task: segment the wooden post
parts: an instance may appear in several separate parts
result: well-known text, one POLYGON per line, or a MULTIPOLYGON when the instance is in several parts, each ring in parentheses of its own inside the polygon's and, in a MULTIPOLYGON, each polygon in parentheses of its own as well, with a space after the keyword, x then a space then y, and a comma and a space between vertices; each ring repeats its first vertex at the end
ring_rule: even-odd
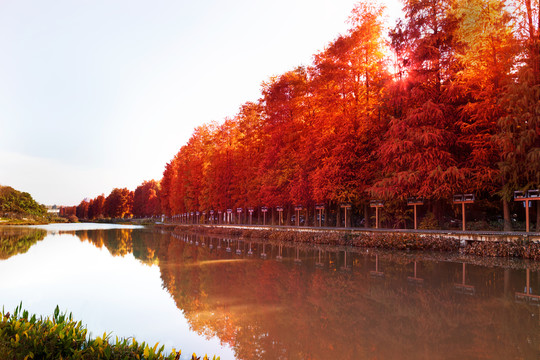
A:
POLYGON ((249 217, 249 225, 252 225, 252 218, 254 210, 254 209, 250 207, 249 209, 248 207, 249 217))
POLYGON ((299 264, 301 263, 301 259, 299 257, 299 248, 300 247, 296 246, 296 256, 294 260, 295 263, 299 264))
MULTIPOLYGON (((514 191, 514 201, 524 201, 525 206, 526 220, 526 232, 530 232, 530 226, 529 207, 530 201, 536 201, 540 200, 540 190, 537 189, 533 190, 529 190, 525 193, 524 191, 514 191)), ((536 224, 538 232, 539 224, 536 224)))
MULTIPOLYGON (((418 225, 416 223, 416 204, 414 204, 414 230, 417 230, 418 229, 418 225)), ((415 269, 416 267, 416 262, 415 264, 415 269)))
POLYGON ((237 220, 237 224, 241 224, 242 222, 242 215, 243 209, 241 208, 237 208, 237 214, 238 218, 237 220))
POLYGON ((414 208, 414 228, 416 231, 417 227, 417 206, 419 205, 423 205, 424 203, 424 198, 420 197, 411 197, 407 199, 407 201, 408 205, 412 205, 414 208))
POLYGON ((300 213, 303 209, 303 206, 301 205, 297 205, 296 207, 295 205, 296 219, 296 226, 300 226, 300 213))
POLYGON ((325 208, 324 204, 317 204, 316 207, 317 212, 318 210, 319 217, 318 221, 319 227, 322 227, 322 213, 325 208))
POLYGON ((370 202, 370 206, 376 208, 376 227, 374 228, 378 229, 379 227, 379 211, 378 213, 379 208, 383 207, 384 205, 383 201, 381 200, 371 200, 370 202))
POLYGON ((279 220, 277 221, 279 221, 279 225, 280 227, 283 223, 283 207, 281 206, 277 206, 276 209, 278 211, 279 217, 278 215, 279 220))
POLYGON ((375 265, 375 270, 370 271, 370 275, 373 276, 383 277, 384 276, 384 272, 379 271, 378 264, 378 254, 376 254, 375 265))
POLYGON ((530 295, 532 295, 530 289, 531 291, 530 284, 530 271, 528 267, 526 270, 526 293, 530 295))
POLYGON ((453 200, 454 204, 461 204, 462 206, 462 231, 466 231, 466 219, 465 204, 470 203, 474 203, 475 199, 475 198, 474 194, 457 194, 453 196, 453 200))
POLYGON ((353 204, 347 203, 343 203, 339 206, 344 209, 344 226, 345 228, 348 227, 348 218, 347 214, 352 205, 353 204))
POLYGON ((279 255, 276 256, 276 260, 280 261, 281 259, 282 261, 282 244, 279 244, 279 255))
POLYGON ((530 226, 529 209, 529 199, 527 199, 525 200, 526 222, 526 232, 529 232, 530 230, 530 226))
POLYGON ((537 305, 540 303, 540 295, 534 295, 531 290, 532 290, 530 284, 530 270, 528 267, 526 270, 526 279, 525 288, 523 292, 516 292, 515 295, 515 299, 519 301, 524 301, 533 303, 537 305))
POLYGON ((422 284, 424 280, 425 279, 419 278, 417 276, 417 261, 414 261, 414 274, 411 278, 411 276, 408 276, 407 280, 413 283, 420 284, 422 284))
POLYGON ((462 206, 462 231, 465 231, 466 229, 466 223, 465 208, 465 204, 463 201, 462 206))
POLYGON ((473 295, 475 294, 475 286, 473 285, 467 285, 466 282, 466 264, 462 262, 462 280, 461 284, 454 284, 454 288, 456 291, 464 294, 473 295))
POLYGON ((261 209, 261 211, 263 214, 263 225, 266 225, 266 214, 268 210, 269 209, 265 206, 264 205, 261 209))

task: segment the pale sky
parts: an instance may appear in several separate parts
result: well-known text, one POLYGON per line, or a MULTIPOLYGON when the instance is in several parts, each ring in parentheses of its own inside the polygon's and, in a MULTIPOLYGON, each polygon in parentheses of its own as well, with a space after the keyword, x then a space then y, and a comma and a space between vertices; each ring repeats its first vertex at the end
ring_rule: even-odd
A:
MULTIPOLYGON (((311 65, 313 56, 348 28, 346 21, 356 1, 352 0, 174 0, 143 1, 139 0, 1 0, 0 6, 0 183, 30 193, 38 202, 49 205, 76 205, 85 197, 92 198, 102 193, 108 195, 114 187, 126 187, 133 190, 145 180, 161 179, 164 167, 187 141, 196 126, 234 116, 242 103, 259 99, 261 82, 301 65, 311 65)), ((395 0, 386 5, 393 14, 402 6, 395 0)))

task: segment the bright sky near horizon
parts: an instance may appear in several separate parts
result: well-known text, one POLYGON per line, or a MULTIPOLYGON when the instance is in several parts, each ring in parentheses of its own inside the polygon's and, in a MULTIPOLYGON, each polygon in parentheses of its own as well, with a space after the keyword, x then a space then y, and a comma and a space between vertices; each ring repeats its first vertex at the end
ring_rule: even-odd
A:
MULTIPOLYGON (((242 103, 259 99, 261 82, 301 65, 310 65, 313 56, 348 28, 346 21, 356 1, 352 0, 200 0, 118 1, 102 0, 5 0, 0 3, 0 171, 0 183, 31 194, 38 202, 49 205, 76 205, 85 197, 92 198, 102 193, 106 195, 115 187, 126 187, 133 190, 145 180, 160 179, 165 165, 188 140, 196 126, 234 116, 242 103)), ((386 4, 392 17, 399 12, 400 2, 393 0, 386 4)))

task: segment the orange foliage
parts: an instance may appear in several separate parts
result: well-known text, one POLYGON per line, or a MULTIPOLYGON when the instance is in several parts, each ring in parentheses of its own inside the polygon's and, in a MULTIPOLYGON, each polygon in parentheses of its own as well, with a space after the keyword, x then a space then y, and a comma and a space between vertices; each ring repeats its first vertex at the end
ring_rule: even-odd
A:
MULTIPOLYGON (((170 216, 186 212, 269 206, 272 216, 276 206, 284 206, 286 214, 292 214, 295 204, 313 209, 315 203, 326 203, 329 217, 339 217, 341 202, 352 203, 354 211, 365 208, 365 217, 369 220, 368 203, 371 198, 380 198, 396 202, 410 196, 423 196, 430 204, 451 205, 452 194, 474 192, 498 205, 497 193, 509 201, 513 190, 540 187, 540 133, 537 107, 540 90, 540 37, 538 27, 538 4, 527 0, 470 0, 404 1, 404 16, 390 32, 390 49, 386 45, 383 8, 372 1, 366 0, 356 4, 349 19, 350 28, 315 56, 312 65, 288 71, 263 83, 259 101, 243 103, 237 114, 220 124, 212 123, 196 128, 191 138, 166 166, 160 185, 144 183, 136 191, 133 213, 137 216, 156 215, 160 212, 170 216), (394 75, 389 70, 391 62, 394 66, 394 75)), ((120 211, 111 206, 95 205, 93 200, 79 209, 90 218, 131 214, 128 200, 120 211)))

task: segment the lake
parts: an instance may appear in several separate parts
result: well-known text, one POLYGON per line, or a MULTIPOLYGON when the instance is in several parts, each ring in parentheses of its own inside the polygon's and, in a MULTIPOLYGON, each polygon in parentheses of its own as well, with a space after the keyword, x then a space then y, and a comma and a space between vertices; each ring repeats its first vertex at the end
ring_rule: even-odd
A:
POLYGON ((268 241, 246 241, 233 238, 207 237, 195 234, 179 234, 142 228, 99 224, 67 224, 36 227, 0 227, 0 305, 10 312, 22 301, 24 308, 39 315, 51 315, 56 305, 83 322, 94 336, 107 332, 120 337, 134 336, 138 341, 161 342, 169 352, 172 347, 182 350, 184 360, 192 353, 218 355, 223 359, 453 359, 476 358, 505 359, 537 359, 540 355, 540 263, 518 260, 481 258, 442 253, 393 252, 342 247, 326 247, 268 241))

